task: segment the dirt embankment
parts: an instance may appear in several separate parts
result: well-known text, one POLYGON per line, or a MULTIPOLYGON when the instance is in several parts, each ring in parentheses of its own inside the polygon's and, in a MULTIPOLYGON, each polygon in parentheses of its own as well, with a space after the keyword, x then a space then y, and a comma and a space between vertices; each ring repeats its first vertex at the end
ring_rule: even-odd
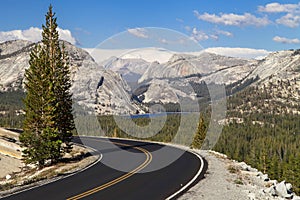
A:
POLYGON ((57 179, 69 174, 80 170, 88 166, 93 163, 99 159, 99 155, 93 155, 93 150, 86 148, 82 146, 74 145, 72 151, 69 153, 64 155, 63 159, 55 165, 50 166, 40 169, 33 165, 25 165, 22 160, 22 148, 20 147, 19 138, 18 140, 19 133, 12 131, 6 129, 0 128, 0 193, 0 197, 10 193, 24 188, 25 187, 30 187, 34 185, 42 184, 49 181, 57 179))

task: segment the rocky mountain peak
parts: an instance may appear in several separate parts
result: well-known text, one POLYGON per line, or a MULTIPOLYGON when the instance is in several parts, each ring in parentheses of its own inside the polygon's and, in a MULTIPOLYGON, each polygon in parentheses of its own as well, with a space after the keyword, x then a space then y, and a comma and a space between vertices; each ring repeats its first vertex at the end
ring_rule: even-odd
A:
MULTIPOLYGON (((109 96, 109 94, 114 93, 114 98, 106 99, 105 110, 105 114, 130 113, 134 113, 138 110, 140 112, 140 108, 131 101, 131 97, 129 93, 129 88, 120 76, 119 74, 105 69, 96 63, 92 57, 84 50, 64 41, 65 48, 68 54, 71 71, 71 77, 73 82, 71 90, 72 90, 74 100, 79 104, 89 108, 93 111, 95 110, 99 113, 101 113, 101 109, 97 108, 102 106, 101 102, 99 102, 99 96, 104 97, 109 96), (110 107, 114 104, 114 108, 110 107), (101 84, 98 83, 102 80, 101 84)), ((8 91, 12 90, 23 89, 23 82, 25 70, 29 67, 30 50, 35 46, 35 43, 21 40, 14 40, 16 41, 11 41, 0 44, 0 91, 8 91)))
POLYGON ((270 78, 275 77, 282 79, 292 78, 299 77, 299 73, 297 73, 300 69, 299 65, 300 61, 300 51, 298 50, 285 50, 287 51, 282 51, 274 52, 270 54, 264 59, 259 62, 256 68, 256 69, 251 72, 250 77, 254 77, 259 76, 262 82, 266 81, 270 78))
POLYGON ((9 54, 18 53, 16 52, 26 51, 26 47, 29 47, 34 44, 33 43, 29 41, 23 40, 11 40, 13 41, 8 41, 1 43, 0 44, 0 56, 3 57, 8 55, 9 54))

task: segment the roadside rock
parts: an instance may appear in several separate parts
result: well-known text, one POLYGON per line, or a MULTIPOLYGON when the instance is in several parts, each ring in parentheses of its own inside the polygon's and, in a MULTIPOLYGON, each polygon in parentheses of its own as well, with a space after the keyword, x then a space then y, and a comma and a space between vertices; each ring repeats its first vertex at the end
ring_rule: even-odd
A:
POLYGON ((5 176, 6 180, 9 180, 11 178, 11 174, 10 176, 9 174, 5 176))
POLYGON ((237 165, 241 170, 245 171, 254 172, 258 172, 258 170, 254 168, 253 168, 249 165, 248 165, 244 162, 239 162, 241 163, 237 163, 237 165))
POLYGON ((268 174, 264 174, 261 176, 259 177, 264 181, 269 181, 270 180, 268 176, 268 174))
POLYGON ((275 180, 270 180, 267 174, 264 174, 256 169, 248 165, 244 162, 239 162, 228 159, 220 153, 212 151, 201 151, 197 150, 194 152, 198 153, 206 159, 208 163, 208 170, 205 175, 205 178, 180 197, 179 200, 199 199, 204 200, 226 199, 233 200, 284 200, 288 199, 295 200, 300 200, 300 197, 296 196, 292 191, 292 185, 283 181, 279 183, 275 180))
POLYGON ((276 196, 276 191, 275 186, 272 186, 270 187, 265 190, 263 190, 264 192, 270 194, 272 196, 276 196))
POLYGON ((265 192, 271 194, 273 196, 277 196, 281 198, 292 199, 298 198, 292 191, 292 185, 289 183, 285 183, 287 182, 283 181, 278 184, 273 185, 269 188, 265 190, 265 192), (294 197, 296 198, 293 198, 294 197))

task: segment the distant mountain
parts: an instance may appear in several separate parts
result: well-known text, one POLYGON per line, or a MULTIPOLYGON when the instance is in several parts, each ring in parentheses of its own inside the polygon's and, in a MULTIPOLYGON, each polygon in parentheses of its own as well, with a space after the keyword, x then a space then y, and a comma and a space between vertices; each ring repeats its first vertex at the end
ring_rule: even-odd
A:
MULTIPOLYGON (((177 54, 155 49, 145 50, 141 52, 148 52, 148 56, 155 57, 155 52, 158 53, 157 58, 159 58, 159 53, 163 53, 163 57, 170 56, 167 62, 149 62, 141 58, 136 58, 138 50, 123 55, 122 58, 116 57, 112 57, 104 61, 100 64, 96 63, 89 53, 68 43, 65 43, 70 59, 73 83, 72 91, 74 95, 74 99, 80 104, 88 107, 100 113, 110 114, 143 112, 140 104, 136 102, 147 103, 159 102, 164 103, 178 103, 179 97, 193 100, 203 98, 210 93, 206 91, 202 91, 206 84, 220 84, 225 86, 227 94, 231 95, 246 88, 250 85, 256 86, 260 88, 272 85, 278 86, 278 83, 287 82, 298 84, 300 65, 300 50, 291 50, 275 52, 271 53, 266 57, 260 60, 252 59, 246 59, 219 55, 204 51, 197 54, 177 54)), ((7 42, 0 44, 0 90, 15 90, 23 87, 24 72, 28 65, 29 53, 35 43, 20 40, 7 42)), ((296 98, 300 98, 298 91, 294 91, 295 87, 291 91, 296 98)), ((285 89, 280 93, 287 93, 285 89)))
POLYGON ((148 62, 156 62, 154 61, 161 63, 167 62, 176 52, 175 52, 160 48, 156 48, 151 48, 130 49, 102 49, 96 48, 92 49, 90 48, 86 48, 85 50, 90 53, 91 56, 95 59, 97 63, 102 63, 106 60, 110 59, 112 57, 116 57, 124 59, 142 59, 148 62))
POLYGON ((203 52, 198 55, 180 54, 173 54, 168 61, 164 63, 154 62, 148 62, 142 59, 127 59, 112 57, 101 64, 105 67, 103 68, 109 69, 121 74, 134 91, 135 90, 140 87, 146 89, 145 85, 148 85, 149 90, 144 91, 142 95, 139 90, 133 94, 140 96, 139 99, 146 103, 152 101, 159 102, 174 102, 174 99, 178 99, 177 94, 193 99, 195 97, 195 93, 185 91, 190 84, 190 82, 195 82, 199 83, 203 81, 208 82, 206 83, 230 84, 245 78, 259 61, 222 56, 205 52, 203 52), (185 84, 184 89, 174 89, 183 84, 185 84))
POLYGON ((259 77, 259 80, 252 84, 252 87, 248 87, 246 91, 238 95, 252 103, 241 102, 238 108, 246 113, 264 113, 280 115, 284 113, 290 113, 298 115, 300 114, 300 105, 299 101, 300 97, 300 50, 288 50, 286 51, 281 51, 272 53, 264 59, 260 61, 255 69, 249 74, 248 78, 259 77))
POLYGON ((291 79, 295 77, 299 77, 300 63, 300 51, 298 50, 285 50, 287 51, 283 51, 275 52, 270 54, 265 58, 260 61, 257 66, 251 73, 248 77, 254 77, 258 75, 260 77, 261 81, 268 81, 269 77, 276 77, 282 79, 291 79))
POLYGON ((248 59, 262 59, 272 52, 262 49, 241 48, 221 47, 214 47, 192 52, 179 52, 167 50, 167 49, 151 47, 147 48, 131 49, 102 49, 98 48, 89 48, 83 49, 90 53, 91 56, 95 59, 97 63, 101 63, 111 57, 116 57, 126 59, 142 59, 148 62, 155 62, 164 63, 168 61, 175 54, 183 54, 194 55, 196 56, 203 52, 212 53, 225 56, 232 57, 248 59))
POLYGON ((123 58, 111 57, 111 58, 101 63, 104 67, 106 69, 111 70, 117 72, 122 75, 122 77, 126 80, 128 84, 136 83, 141 77, 145 72, 147 68, 152 64, 142 59, 134 59, 129 58, 125 59, 123 58))
MULTIPOLYGON (((198 55, 184 54, 173 54, 168 61, 164 63, 154 62, 148 62, 142 59, 128 59, 112 58, 109 62, 103 63, 105 68, 114 70, 122 75, 126 81, 130 82, 130 86, 134 85, 134 95, 141 101, 145 103, 154 102, 161 102, 165 103, 170 102, 178 102, 178 96, 193 99, 200 96, 198 87, 202 84, 224 84, 229 95, 234 93, 252 84, 259 84, 263 82, 267 82, 274 77, 278 79, 293 79, 297 74, 298 62, 298 51, 290 50, 292 51, 283 51, 271 53, 261 60, 240 58, 224 56, 204 51, 198 55), (194 87, 195 92, 187 91, 190 86, 194 87), (138 83, 132 84, 132 82, 138 79, 138 83)), ((247 50, 253 53, 258 51, 247 50)))
POLYGON ((271 52, 264 49, 253 49, 249 48, 229 47, 213 47, 203 50, 206 52, 212 53, 225 56, 240 58, 249 59, 255 59, 259 60, 265 58, 268 54, 272 53, 271 52))
MULTIPOLYGON (((96 63, 92 57, 85 51, 67 42, 64 42, 70 59, 70 63, 73 83, 71 88, 75 102, 90 109, 91 111, 95 111, 100 114, 102 113, 109 114, 132 113, 141 112, 141 108, 131 100, 130 89, 119 74, 104 68, 96 63)), ((23 85, 25 69, 29 67, 28 63, 30 51, 34 47, 35 43, 19 40, 0 43, 0 91, 6 91, 22 89, 23 91, 23 85)))
MULTIPOLYGON (((257 62, 255 61, 249 60, 230 57, 222 56, 206 52, 202 52, 201 54, 197 56, 185 54, 177 54, 173 55, 167 63, 160 64, 147 69, 147 70, 139 80, 139 82, 143 82, 155 78, 170 78, 183 77, 195 74, 200 74, 203 76, 209 76, 225 70, 230 68, 235 70, 241 71, 239 70, 245 71, 243 70, 249 71, 251 68, 252 62, 257 62)), ((231 77, 232 81, 228 80, 223 80, 226 84, 234 81, 234 77, 231 77)), ((243 77, 236 77, 237 81, 243 77)))

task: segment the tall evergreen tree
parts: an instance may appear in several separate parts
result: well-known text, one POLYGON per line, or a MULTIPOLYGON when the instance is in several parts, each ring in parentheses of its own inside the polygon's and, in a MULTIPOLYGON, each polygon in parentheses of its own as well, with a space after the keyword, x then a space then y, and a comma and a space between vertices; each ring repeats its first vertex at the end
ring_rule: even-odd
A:
POLYGON ((204 119, 204 118, 201 114, 200 118, 196 134, 195 135, 192 142, 191 147, 194 148, 200 149, 205 139, 206 135, 206 125, 204 119))
POLYGON ((72 95, 70 91, 71 84, 69 66, 67 55, 64 48, 64 45, 60 46, 55 15, 52 11, 52 6, 50 5, 49 10, 46 16, 46 26, 43 25, 42 44, 37 44, 30 54, 29 68, 25 73, 25 82, 26 96, 24 100, 26 115, 23 128, 24 132, 20 137, 20 141, 25 148, 24 153, 26 163, 36 163, 40 166, 44 166, 46 159, 55 162, 62 156, 62 152, 69 148, 62 147, 71 147, 70 142, 72 135, 72 131, 75 127, 72 112, 72 95))

